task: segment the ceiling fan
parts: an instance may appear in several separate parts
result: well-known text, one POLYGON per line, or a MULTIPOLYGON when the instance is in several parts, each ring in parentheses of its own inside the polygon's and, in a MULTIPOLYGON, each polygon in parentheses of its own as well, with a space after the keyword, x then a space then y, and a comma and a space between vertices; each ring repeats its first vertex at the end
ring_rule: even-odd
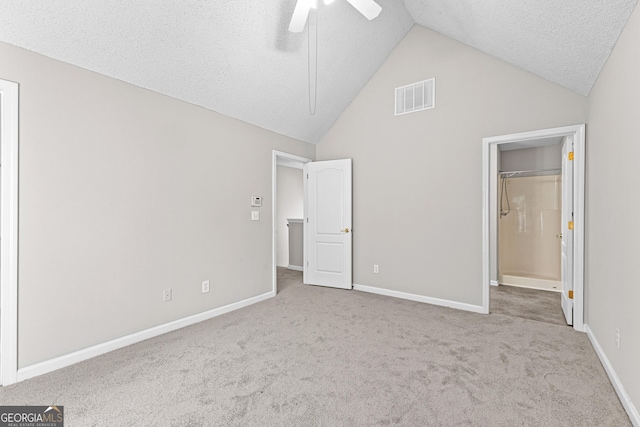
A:
MULTIPOLYGON (((289 29, 290 32, 299 33, 304 29, 310 10, 317 8, 317 0, 298 0, 296 5, 290 22, 289 29)), ((347 0, 350 4, 369 20, 376 18, 380 13, 382 9, 380 5, 373 0, 347 0)), ((335 0, 324 0, 324 4, 330 4, 335 0)))

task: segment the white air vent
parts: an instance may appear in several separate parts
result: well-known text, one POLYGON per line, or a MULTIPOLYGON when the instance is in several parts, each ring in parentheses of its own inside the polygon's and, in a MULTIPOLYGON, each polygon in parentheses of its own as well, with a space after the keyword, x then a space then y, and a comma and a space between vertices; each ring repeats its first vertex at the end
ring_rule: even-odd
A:
POLYGON ((434 78, 401 87, 395 89, 395 115, 399 115, 434 108, 435 106, 435 78, 434 78))

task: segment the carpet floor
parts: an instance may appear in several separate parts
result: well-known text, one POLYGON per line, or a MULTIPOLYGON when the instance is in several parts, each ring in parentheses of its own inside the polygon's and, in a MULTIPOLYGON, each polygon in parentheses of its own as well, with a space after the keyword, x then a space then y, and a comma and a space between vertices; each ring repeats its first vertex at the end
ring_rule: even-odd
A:
POLYGON ((490 286, 490 312, 493 314, 500 314, 513 317, 517 317, 540 321, 565 326, 567 325, 561 306, 561 294, 558 292, 539 290, 517 287, 500 285, 500 286, 490 286))
POLYGON ((280 269, 277 296, 261 303, 79 363, 61 370, 0 389, 1 405, 64 405, 66 426, 355 426, 383 425, 432 426, 625 426, 631 425, 586 335, 564 326, 499 314, 483 315, 366 293, 301 285, 301 273, 280 269))

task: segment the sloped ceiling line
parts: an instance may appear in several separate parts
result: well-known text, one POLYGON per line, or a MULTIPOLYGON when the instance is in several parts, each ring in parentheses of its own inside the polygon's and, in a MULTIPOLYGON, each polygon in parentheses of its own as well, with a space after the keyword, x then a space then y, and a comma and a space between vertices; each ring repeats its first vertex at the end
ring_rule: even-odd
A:
POLYGON ((53 2, 34 0, 3 0, 0 4, 0 41, 14 45, 151 90, 159 92, 306 142, 317 144, 415 23, 429 28, 583 95, 588 95, 638 0, 587 1, 581 0, 525 0, 521 2, 425 0, 377 0, 383 9, 376 19, 369 21, 344 0, 337 0, 329 6, 320 5, 318 35, 318 108, 315 115, 309 115, 307 77, 307 31, 297 34, 286 31, 296 0, 141 0, 137 1, 105 0, 90 3, 83 0, 60 0, 53 2))

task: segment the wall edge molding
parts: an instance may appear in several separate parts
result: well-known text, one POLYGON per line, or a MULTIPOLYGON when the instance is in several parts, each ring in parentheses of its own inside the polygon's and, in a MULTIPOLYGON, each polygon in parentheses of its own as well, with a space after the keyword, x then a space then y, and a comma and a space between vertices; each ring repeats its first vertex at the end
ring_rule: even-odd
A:
POLYGON ((257 303, 275 296, 273 292, 269 292, 252 297, 230 304, 166 323, 108 341, 61 356, 18 369, 17 376, 18 382, 51 372, 133 344, 171 332, 257 303))
POLYGON ((624 408, 632 423, 636 427, 640 427, 640 414, 629 397, 614 369, 588 324, 585 324, 584 328, 587 335, 616 392, 624 408))
POLYGON ((355 290, 387 296, 419 302, 462 310, 476 313, 485 314, 483 306, 475 305, 448 300, 430 297, 382 288, 375 287, 357 284, 353 284, 353 289, 355 290))

